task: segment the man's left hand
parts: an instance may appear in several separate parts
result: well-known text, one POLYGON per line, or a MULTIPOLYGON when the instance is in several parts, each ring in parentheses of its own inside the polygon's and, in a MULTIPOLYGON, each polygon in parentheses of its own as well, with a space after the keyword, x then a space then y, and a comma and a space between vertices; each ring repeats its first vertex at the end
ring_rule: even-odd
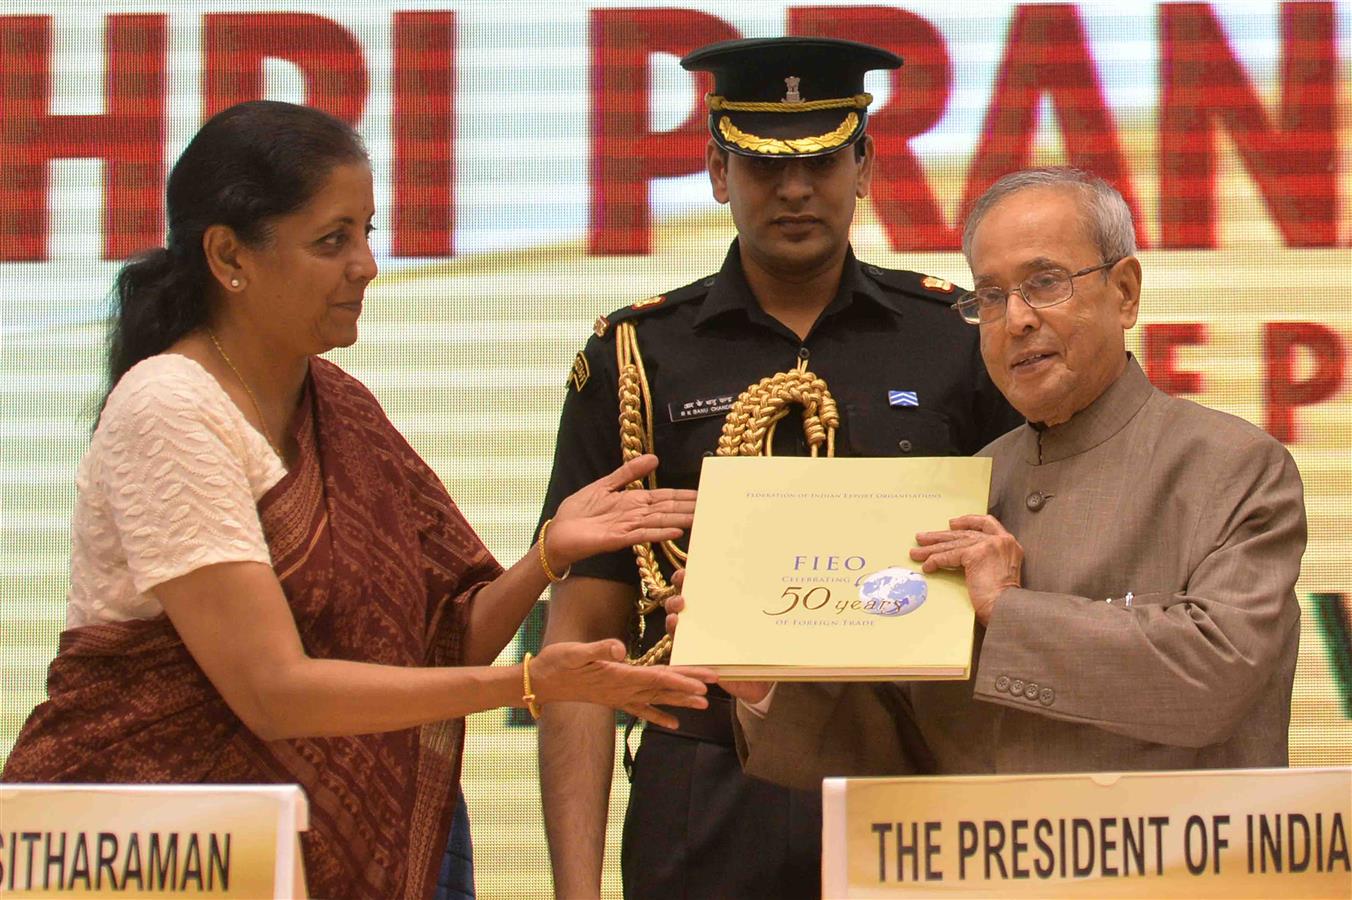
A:
POLYGON ((1024 553, 1020 543, 991 515, 973 515, 954 518, 949 523, 951 530, 919 533, 915 537, 920 546, 910 551, 911 559, 923 563, 922 570, 930 574, 940 569, 962 568, 977 620, 984 626, 989 623, 998 595, 1007 588, 1021 587, 1021 567, 1024 553))

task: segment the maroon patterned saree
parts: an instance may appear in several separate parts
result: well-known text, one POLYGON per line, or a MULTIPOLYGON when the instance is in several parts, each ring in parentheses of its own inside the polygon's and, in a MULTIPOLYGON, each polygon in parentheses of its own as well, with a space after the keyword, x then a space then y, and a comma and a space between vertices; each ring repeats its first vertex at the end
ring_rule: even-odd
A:
MULTIPOLYGON (((464 720, 383 734, 264 742, 250 732, 223 702, 162 614, 153 619, 89 626, 65 631, 48 675, 49 698, 27 720, 3 774, 3 781, 107 783, 299 783, 309 798, 311 826, 303 841, 308 888, 315 897, 418 898, 431 896, 455 806, 464 720)), ((375 399, 362 385, 329 362, 315 359, 293 430, 301 450, 295 467, 257 504, 273 562, 309 656, 404 666, 459 664, 469 606, 478 589, 502 571, 459 512, 438 479, 389 422, 375 399)))

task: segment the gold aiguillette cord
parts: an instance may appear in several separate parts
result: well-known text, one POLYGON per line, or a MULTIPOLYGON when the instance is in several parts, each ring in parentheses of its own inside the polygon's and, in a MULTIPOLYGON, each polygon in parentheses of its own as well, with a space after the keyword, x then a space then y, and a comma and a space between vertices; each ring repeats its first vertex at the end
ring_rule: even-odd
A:
MULTIPOLYGON (((835 435, 840 422, 837 406, 824 380, 807 370, 806 361, 800 361, 795 369, 764 378, 741 393, 726 416, 715 454, 719 456, 771 456, 776 427, 794 405, 802 409, 803 429, 811 457, 818 457, 823 447, 827 458, 835 455, 835 435)), ((654 450, 652 400, 633 322, 621 322, 616 329, 620 439, 624 462, 654 450)), ((637 603, 639 645, 645 633, 645 617, 676 592, 662 574, 653 545, 649 543, 632 545, 641 582, 641 596, 637 603)), ((665 634, 649 651, 627 660, 632 665, 653 665, 669 657, 672 638, 665 634)), ((688 557, 670 540, 659 545, 673 568, 682 566, 688 557)), ((656 489, 657 479, 655 471, 649 475, 646 487, 656 489)), ((637 479, 625 489, 640 489, 646 486, 637 479)))

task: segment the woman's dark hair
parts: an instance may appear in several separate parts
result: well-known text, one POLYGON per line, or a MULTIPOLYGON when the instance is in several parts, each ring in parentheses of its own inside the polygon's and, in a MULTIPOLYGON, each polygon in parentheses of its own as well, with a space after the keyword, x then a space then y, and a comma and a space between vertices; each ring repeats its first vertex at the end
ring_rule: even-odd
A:
POLYGON ((341 120, 315 109, 277 101, 251 101, 230 107, 211 118, 190 141, 170 173, 166 190, 167 246, 148 251, 127 262, 117 275, 108 354, 108 392, 137 362, 161 352, 207 321, 210 274, 202 245, 205 229, 217 224, 229 226, 245 244, 257 245, 269 239, 271 221, 303 207, 318 191, 335 165, 368 160, 364 144, 355 130, 341 120))

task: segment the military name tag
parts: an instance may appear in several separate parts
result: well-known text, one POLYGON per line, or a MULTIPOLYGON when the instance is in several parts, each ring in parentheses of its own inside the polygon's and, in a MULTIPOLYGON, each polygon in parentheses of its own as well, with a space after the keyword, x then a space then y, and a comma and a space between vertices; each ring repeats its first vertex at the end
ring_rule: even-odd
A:
POLYGON ((677 422, 716 415, 724 415, 731 410, 737 397, 731 394, 680 402, 668 403, 669 421, 677 422))

